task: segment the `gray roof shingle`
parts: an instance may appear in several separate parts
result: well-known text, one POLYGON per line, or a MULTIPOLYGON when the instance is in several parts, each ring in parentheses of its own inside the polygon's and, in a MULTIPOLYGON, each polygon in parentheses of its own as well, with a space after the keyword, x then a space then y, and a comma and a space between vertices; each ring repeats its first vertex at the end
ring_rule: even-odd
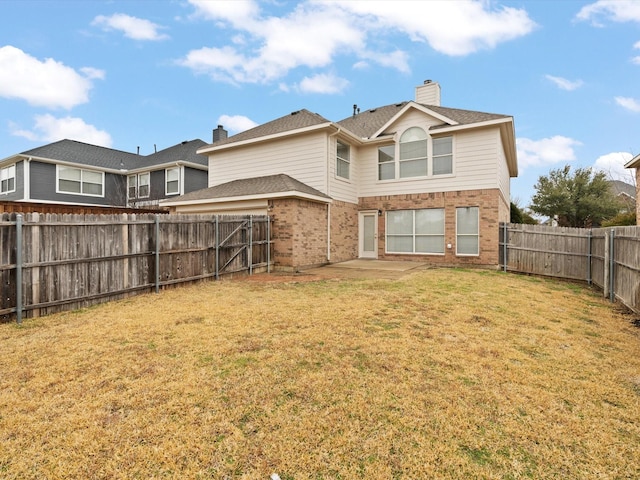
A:
POLYGON ((185 194, 171 199, 170 202, 177 202, 225 198, 258 195, 265 195, 289 192, 295 192, 331 200, 328 196, 318 190, 311 187, 285 174, 277 174, 268 176, 258 177, 236 180, 185 194))
POLYGON ((315 113, 302 109, 261 125, 255 127, 214 143, 212 145, 217 146, 244 141, 299 129, 332 122, 315 113))
MULTIPOLYGON (((368 110, 336 122, 353 133, 363 138, 369 138, 373 135, 388 122, 410 102, 402 102, 368 110)), ((459 109, 430 105, 419 104, 462 125, 468 125, 493 120, 510 118, 510 116, 490 113, 459 109)), ((442 125, 432 126, 432 130, 448 126, 448 124, 443 123, 442 125)))
POLYGON ((208 162, 208 157, 196 153, 197 149, 205 145, 204 141, 198 139, 184 142, 146 156, 131 153, 71 140, 65 139, 20 153, 24 156, 31 156, 72 163, 93 167, 109 169, 122 169, 127 170, 143 168, 150 168, 156 165, 178 161, 190 162, 206 166, 208 162))

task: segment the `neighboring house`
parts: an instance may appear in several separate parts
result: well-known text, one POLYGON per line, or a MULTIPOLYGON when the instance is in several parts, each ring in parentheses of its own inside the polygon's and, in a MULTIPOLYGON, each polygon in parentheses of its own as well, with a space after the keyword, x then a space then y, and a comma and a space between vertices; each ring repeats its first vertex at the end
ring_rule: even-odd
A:
POLYGON ((209 188, 161 202, 175 212, 194 212, 270 214, 273 218, 274 260, 277 269, 292 269, 358 258, 407 259, 454 265, 499 265, 499 223, 510 221, 510 179, 518 174, 513 120, 511 116, 440 107, 440 85, 429 81, 416 88, 416 99, 359 112, 354 105, 354 115, 335 123, 307 110, 301 110, 233 136, 219 140, 197 151, 209 156, 209 188))
POLYGON ((0 161, 0 201, 40 202, 54 204, 88 205, 126 207, 155 206, 161 200, 207 187, 207 157, 195 153, 207 143, 201 140, 191 140, 145 156, 93 145, 71 140, 62 140, 17 154, 0 161))
POLYGON ((610 180, 609 182, 611 190, 613 193, 619 200, 623 207, 623 213, 631 213, 636 211, 636 186, 627 183, 619 180, 610 180))
MULTIPOLYGON (((625 164, 625 168, 635 168, 636 194, 636 200, 638 197, 638 189, 640 189, 640 182, 639 184, 640 176, 640 154, 638 154, 625 164)), ((636 203, 636 221, 637 225, 640 225, 640 204, 636 203)))

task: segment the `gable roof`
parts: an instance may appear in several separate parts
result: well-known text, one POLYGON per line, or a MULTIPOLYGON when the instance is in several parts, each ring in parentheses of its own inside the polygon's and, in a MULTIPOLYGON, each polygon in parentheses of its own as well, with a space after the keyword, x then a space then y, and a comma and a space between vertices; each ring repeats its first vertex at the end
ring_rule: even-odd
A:
POLYGON ((210 147, 217 147, 229 144, 248 141, 259 138, 268 137, 287 132, 291 132, 311 127, 332 124, 329 120, 315 113, 302 109, 266 123, 255 127, 209 145, 206 148, 198 150, 203 153, 209 150, 210 147))
POLYGON ((636 187, 623 181, 617 180, 609 180, 609 184, 612 191, 616 196, 621 195, 625 195, 635 200, 636 196, 636 187))
MULTIPOLYGON (((393 120, 396 116, 400 114, 410 105, 420 106, 441 116, 451 121, 451 123, 444 122, 440 125, 432 126, 430 130, 435 130, 439 128, 448 127, 453 124, 458 125, 470 125, 495 120, 507 120, 512 117, 506 115, 450 108, 404 101, 400 103, 385 106, 368 110, 344 119, 337 122, 337 124, 363 138, 371 138, 382 128, 393 120)), ((394 132, 382 132, 390 134, 394 132)))
POLYGON ((124 171, 146 169, 161 165, 180 161, 208 167, 208 158, 196 153, 199 148, 207 144, 203 141, 198 139, 184 142, 146 156, 122 151, 68 139, 65 139, 19 153, 18 157, 31 157, 43 160, 68 163, 103 169, 124 171))
POLYGON ((268 198, 293 196, 306 198, 318 201, 330 202, 332 198, 317 190, 285 174, 273 175, 236 180, 185 194, 168 200, 161 201, 162 205, 167 206, 200 201, 225 200, 233 199, 241 197, 245 198, 268 198))

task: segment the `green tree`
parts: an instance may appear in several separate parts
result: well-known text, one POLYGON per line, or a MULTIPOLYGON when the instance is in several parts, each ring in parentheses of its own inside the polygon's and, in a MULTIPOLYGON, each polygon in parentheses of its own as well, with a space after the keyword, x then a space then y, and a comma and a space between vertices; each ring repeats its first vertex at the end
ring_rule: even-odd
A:
POLYGON ((538 222, 529 212, 523 209, 518 205, 518 201, 511 201, 510 208, 510 223, 529 224, 537 224, 538 222))
POLYGON ((611 218, 620 211, 621 205, 612 192, 604 172, 594 172, 589 168, 578 168, 572 173, 569 164, 563 168, 555 170, 551 170, 548 176, 540 176, 535 186, 536 192, 532 197, 531 210, 536 213, 552 218, 556 218, 560 226, 581 227, 599 227, 604 219, 611 218))

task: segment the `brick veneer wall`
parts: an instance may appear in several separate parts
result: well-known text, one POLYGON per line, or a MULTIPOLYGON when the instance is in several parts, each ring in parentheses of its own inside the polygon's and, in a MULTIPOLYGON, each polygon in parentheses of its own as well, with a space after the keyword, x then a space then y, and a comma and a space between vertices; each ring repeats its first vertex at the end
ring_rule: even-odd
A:
POLYGON ((327 205, 300 199, 290 198, 271 200, 271 209, 269 213, 273 219, 272 231, 274 268, 277 270, 294 271, 300 268, 327 264, 327 205))
POLYGON ((330 261, 333 263, 354 259, 358 257, 358 204, 335 201, 331 204, 331 256, 330 261))
POLYGON ((499 222, 508 220, 508 205, 498 189, 477 190, 370 197, 360 198, 359 210, 382 210, 383 214, 378 223, 378 258, 392 260, 404 260, 427 261, 434 264, 451 265, 470 265, 497 266, 499 262, 499 222), (385 254, 385 221, 386 211, 424 208, 445 208, 445 255, 398 254, 385 254), (480 227, 479 232, 480 252, 479 256, 456 256, 456 211, 457 207, 479 207, 479 215, 480 227), (451 244, 451 249, 446 248, 447 244, 451 244))

